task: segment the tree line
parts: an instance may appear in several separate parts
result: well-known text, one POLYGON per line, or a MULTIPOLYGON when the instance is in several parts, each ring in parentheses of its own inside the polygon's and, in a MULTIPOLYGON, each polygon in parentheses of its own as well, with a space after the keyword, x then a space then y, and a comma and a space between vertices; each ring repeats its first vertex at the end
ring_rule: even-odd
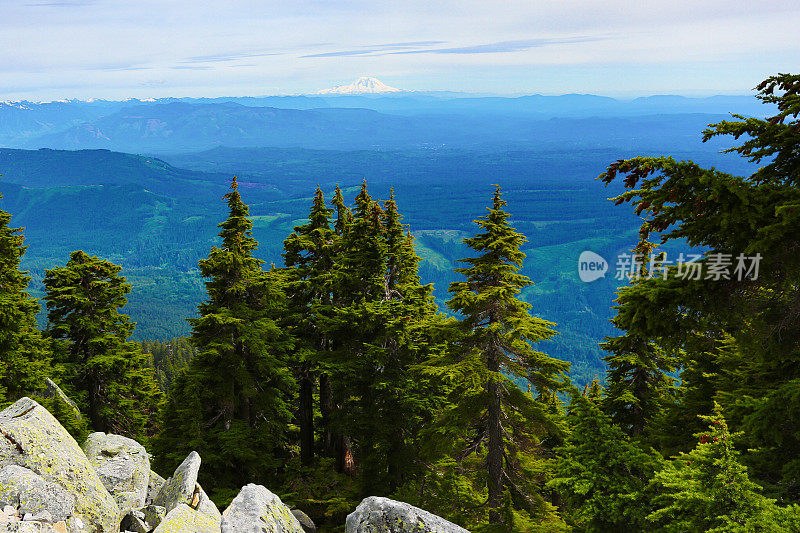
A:
POLYGON ((94 429, 139 438, 154 454, 156 468, 168 473, 193 449, 203 457, 202 485, 222 505, 246 483, 260 482, 306 510, 322 525, 339 523, 364 495, 389 495, 427 509, 475 531, 785 531, 800 527, 800 433, 797 429, 800 389, 799 234, 800 210, 800 76, 777 75, 759 85, 759 99, 778 105, 779 114, 766 120, 739 116, 708 127, 703 138, 729 134, 746 141, 730 150, 765 165, 750 177, 737 177, 667 157, 619 160, 599 178, 609 183, 622 176, 627 190, 614 201, 632 204, 643 220, 636 252, 647 259, 659 256, 659 245, 680 239, 711 254, 759 253, 764 258, 758 280, 692 280, 669 276, 638 276, 619 291, 613 323, 620 333, 603 341, 609 375, 577 390, 568 379, 569 364, 537 350, 537 342, 556 336, 555 324, 536 316, 518 295, 532 281, 520 274, 525 237, 514 229, 499 186, 466 245, 473 252, 456 271, 462 279, 449 285, 448 316, 435 305, 432 285, 422 283, 414 240, 391 194, 385 202, 371 198, 365 180, 351 206, 337 187, 329 203, 317 187, 307 219, 285 239, 281 267, 257 259, 249 211, 233 178, 218 243, 199 264, 208 296, 191 320, 191 339, 138 344, 128 341, 135 325, 121 311, 130 288, 117 265, 76 250, 65 265, 45 272, 47 328, 40 332, 34 323, 39 304, 26 293, 29 277, 18 268, 25 249, 21 232, 11 227, 10 214, 0 211, 0 405, 41 391, 45 376, 54 378, 77 403, 85 418, 77 419, 54 398, 40 398, 77 438, 94 429))

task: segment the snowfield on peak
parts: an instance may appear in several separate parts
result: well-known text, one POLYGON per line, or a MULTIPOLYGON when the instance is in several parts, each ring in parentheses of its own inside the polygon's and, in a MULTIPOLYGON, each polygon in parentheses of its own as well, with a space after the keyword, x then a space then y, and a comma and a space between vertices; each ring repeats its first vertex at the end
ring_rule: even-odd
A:
POLYGON ((377 79, 372 77, 361 77, 349 85, 343 85, 319 91, 316 94, 375 94, 397 92, 404 92, 400 89, 389 86, 377 79))

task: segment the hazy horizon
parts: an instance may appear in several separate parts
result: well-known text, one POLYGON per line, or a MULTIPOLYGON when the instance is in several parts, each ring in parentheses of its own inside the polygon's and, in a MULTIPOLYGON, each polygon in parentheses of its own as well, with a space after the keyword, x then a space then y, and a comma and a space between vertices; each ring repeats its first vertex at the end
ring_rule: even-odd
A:
MULTIPOLYGON (((0 103, 8 103, 27 102, 40 104, 45 103, 70 102, 76 101, 89 103, 95 101, 119 102, 128 100, 147 101, 174 99, 252 98, 291 97, 311 97, 335 99, 344 96, 363 96, 369 98, 395 98, 407 96, 434 96, 460 98, 480 98, 485 97, 516 98, 530 96, 556 97, 561 96, 596 96, 623 101, 630 101, 642 98, 661 97, 705 98, 734 96, 751 97, 755 94, 754 90, 711 91, 707 92, 696 91, 636 92, 604 93, 580 92, 501 92, 438 90, 413 90, 400 88, 401 92, 369 94, 321 94, 320 91, 306 92, 243 93, 235 94, 200 94, 196 95, 178 94, 170 94, 162 96, 151 96, 145 95, 112 97, 106 98, 93 96, 40 99, 25 98, 5 99, 0 94, 0 103)), ((341 85, 346 85, 348 81, 343 81, 341 85)), ((381 80, 378 76, 369 76, 381 80)))

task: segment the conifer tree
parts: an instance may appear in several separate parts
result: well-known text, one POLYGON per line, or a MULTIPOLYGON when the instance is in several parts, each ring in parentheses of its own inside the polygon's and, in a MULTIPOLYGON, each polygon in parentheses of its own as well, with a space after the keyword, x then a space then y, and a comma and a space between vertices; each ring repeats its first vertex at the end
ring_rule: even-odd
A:
POLYGON ((800 259, 797 226, 800 221, 800 191, 798 184, 800 133, 800 75, 780 74, 767 79, 757 87, 759 100, 777 106, 777 114, 767 119, 734 115, 734 119, 710 125, 703 133, 704 141, 726 134, 745 141, 727 150, 762 166, 750 176, 738 176, 667 157, 640 157, 614 162, 600 178, 608 184, 623 175, 626 192, 614 199, 618 204, 629 202, 643 219, 640 235, 642 242, 656 234, 662 243, 677 242, 708 250, 699 262, 704 278, 679 278, 677 265, 670 266, 667 278, 646 279, 625 291, 625 301, 620 303, 620 313, 625 313, 625 331, 677 358, 682 369, 681 397, 670 415, 676 420, 689 420, 696 410, 708 409, 714 399, 722 404, 733 427, 744 431, 747 451, 743 458, 765 489, 790 501, 800 501, 800 437, 789 420, 800 418, 798 395, 800 380, 800 313, 796 312, 800 294, 800 259), (707 277, 709 265, 729 259, 728 276, 716 279, 707 277))
POLYGON ((332 303, 332 275, 335 234, 330 226, 331 209, 326 206, 322 190, 317 187, 307 223, 294 228, 294 232, 284 241, 284 251, 285 266, 289 268, 287 289, 290 299, 291 312, 295 314, 292 319, 298 343, 295 347, 292 365, 296 370, 299 384, 298 417, 300 429, 301 463, 308 467, 314 460, 314 419, 313 394, 318 374, 319 362, 329 349, 329 340, 320 323, 323 316, 329 316, 332 303))
MULTIPOLYGON (((609 352, 604 358, 607 364, 608 383, 603 403, 606 411, 611 415, 614 422, 625 430, 628 435, 639 437, 653 422, 658 421, 673 398, 674 380, 668 373, 675 370, 674 358, 669 357, 660 346, 633 332, 625 331, 622 335, 608 339, 600 346, 609 352)), ((625 328, 622 314, 611 320, 620 330, 625 328)), ((624 288, 619 300, 625 301, 624 288)))
POLYGON ((0 209, 0 407, 19 398, 42 388, 50 365, 50 354, 47 346, 38 331, 35 318, 40 305, 25 292, 31 280, 28 273, 20 270, 20 264, 26 249, 21 229, 10 228, 11 215, 0 209))
MULTIPOLYGON (((342 384, 344 380, 342 373, 337 370, 338 365, 332 363, 329 357, 323 364, 319 379, 319 401, 322 450, 324 456, 335 460, 337 471, 343 472, 345 464, 345 437, 338 426, 346 393, 342 384)), ((332 304, 329 315, 329 319, 324 328, 326 336, 331 342, 336 335, 338 327, 334 308, 346 305, 346 294, 338 283, 340 276, 336 265, 342 252, 342 237, 348 232, 353 220, 352 212, 346 204, 340 188, 337 184, 331 205, 336 214, 334 225, 333 244, 334 267, 330 273, 332 277, 332 304)), ((333 351, 337 348, 330 343, 328 349, 333 351)))
MULTIPOLYGON (((356 197, 353 211, 348 210, 338 187, 333 200, 337 215, 333 237, 333 267, 319 271, 332 305, 318 305, 315 318, 328 349, 316 352, 323 371, 320 377, 320 394, 324 439, 331 438, 331 450, 339 470, 356 468, 363 493, 389 493, 419 473, 418 448, 421 423, 430 418, 436 393, 430 389, 430 380, 415 374, 411 368, 425 359, 431 348, 431 325, 438 320, 431 287, 421 285, 413 239, 403 224, 393 196, 382 206, 369 195, 365 181, 356 197)), ((286 243, 296 247, 302 242, 292 236, 286 243)), ((319 196, 316 204, 323 205, 319 196)))
POLYGON ((208 257, 199 261, 200 272, 206 278, 207 300, 198 307, 199 317, 192 320, 192 340, 199 350, 183 374, 176 380, 164 416, 165 429, 158 443, 161 464, 169 471, 193 449, 203 457, 202 483, 221 501, 228 499, 243 485, 250 482, 270 484, 274 481, 286 443, 287 427, 291 419, 291 402, 295 383, 285 357, 292 344, 292 339, 277 323, 286 314, 285 273, 274 269, 266 272, 260 268, 263 262, 252 255, 258 244, 251 234, 252 225, 234 177, 230 192, 224 196, 229 209, 229 218, 220 224, 221 246, 212 248, 208 257))
POLYGON ((601 383, 599 379, 595 376, 591 382, 587 383, 586 387, 585 387, 582 395, 592 402, 596 404, 602 401, 604 394, 604 388, 601 383))
POLYGON ((774 505, 774 501, 762 496, 760 487, 749 479, 746 468, 739 461, 733 440, 737 435, 730 432, 720 406, 716 403, 712 416, 700 416, 708 425, 708 430, 697 435, 699 442, 693 450, 687 453, 682 453, 657 473, 653 481, 658 493, 655 501, 658 508, 646 518, 663 532, 705 531, 728 532, 782 531, 776 516, 779 512, 774 505))
POLYGON ((626 434, 605 415, 589 395, 580 395, 573 389, 567 420, 570 431, 564 446, 556 449, 557 459, 553 478, 548 485, 558 491, 565 505, 565 512, 576 529, 580 531, 622 531, 631 532, 648 530, 646 519, 648 504, 646 490, 648 482, 660 465, 660 457, 652 450, 647 453, 631 442, 626 434))
POLYGON ((537 484, 541 482, 541 460, 537 463, 534 450, 540 438, 556 428, 556 424, 545 402, 523 392, 510 378, 527 379, 535 388, 539 398, 563 387, 561 379, 569 364, 532 349, 531 344, 554 336, 553 324, 530 314, 530 305, 517 298, 522 289, 532 282, 519 273, 525 254, 519 249, 526 239, 512 227, 498 185, 487 215, 475 221, 483 231, 474 237, 465 239, 465 243, 479 254, 475 257, 461 260, 470 266, 457 269, 467 279, 450 284, 451 299, 447 306, 463 317, 458 326, 462 334, 449 354, 429 360, 427 371, 453 383, 453 407, 445 416, 451 420, 449 439, 456 435, 452 432, 472 428, 459 455, 462 459, 485 449, 486 486, 488 491, 489 522, 501 528, 510 528, 514 509, 522 509, 536 520, 546 519, 553 511, 537 492, 537 484))
POLYGON ((355 410, 359 423, 355 425, 353 435, 358 437, 365 492, 374 493, 378 492, 391 493, 408 480, 419 474, 419 436, 423 425, 431 419, 434 407, 441 398, 441 391, 435 388, 430 379, 416 371, 415 367, 441 348, 434 336, 444 317, 437 314, 432 285, 422 285, 418 271, 419 257, 415 251, 413 238, 403 223, 392 192, 383 207, 383 235, 386 253, 382 284, 383 288, 378 298, 356 305, 368 333, 363 340, 362 359, 357 366, 357 394, 362 400, 355 410))
POLYGON ((127 340, 136 325, 127 316, 118 312, 126 303, 131 287, 120 273, 122 267, 79 251, 74 251, 65 266, 47 270, 44 281, 48 314, 48 334, 53 340, 57 358, 64 370, 63 378, 69 391, 73 392, 82 412, 87 413, 92 428, 97 431, 117 433, 141 439, 149 431, 162 397, 147 358, 138 344, 127 340))
POLYGON ((370 374, 367 350, 374 335, 377 318, 366 308, 367 303, 381 298, 384 293, 384 275, 386 267, 386 247, 381 208, 368 192, 366 180, 364 180, 351 210, 345 206, 341 192, 338 188, 333 200, 337 213, 335 232, 340 233, 332 273, 334 284, 334 314, 327 324, 326 335, 336 341, 329 359, 331 394, 333 404, 330 413, 331 447, 338 471, 352 470, 355 466, 352 451, 352 433, 359 421, 356 415, 359 402, 369 403, 369 397, 359 396, 362 389, 356 386, 354 380, 364 385, 370 374))

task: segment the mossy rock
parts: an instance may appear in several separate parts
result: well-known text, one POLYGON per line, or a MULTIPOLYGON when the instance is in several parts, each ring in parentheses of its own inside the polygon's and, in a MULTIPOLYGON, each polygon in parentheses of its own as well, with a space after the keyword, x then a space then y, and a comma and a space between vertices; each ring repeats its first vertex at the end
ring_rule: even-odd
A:
POLYGON ((119 531, 119 509, 113 497, 107 490, 78 444, 61 424, 43 406, 25 396, 0 413, 0 468, 10 465, 17 465, 31 470, 46 481, 59 484, 75 497, 74 515, 69 522, 71 532, 111 533, 119 531))

